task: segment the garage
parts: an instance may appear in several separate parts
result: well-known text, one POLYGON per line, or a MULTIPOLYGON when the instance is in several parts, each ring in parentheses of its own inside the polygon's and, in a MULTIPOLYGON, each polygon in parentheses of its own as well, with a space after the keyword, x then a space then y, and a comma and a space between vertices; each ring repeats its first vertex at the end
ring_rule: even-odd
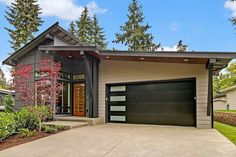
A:
POLYGON ((117 84, 107 84, 107 121, 113 123, 124 123, 147 124, 172 125, 181 126, 196 126, 196 83, 195 79, 183 79, 179 80, 158 81, 148 82, 141 82, 117 84))

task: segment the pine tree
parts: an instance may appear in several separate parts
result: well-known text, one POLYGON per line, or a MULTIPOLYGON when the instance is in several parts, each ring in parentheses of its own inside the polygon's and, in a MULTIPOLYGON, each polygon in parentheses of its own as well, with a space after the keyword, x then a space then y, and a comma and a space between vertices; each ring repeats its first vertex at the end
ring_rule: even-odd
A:
POLYGON ((128 16, 128 20, 125 24, 125 25, 120 27, 120 29, 123 33, 124 34, 116 33, 116 40, 112 41, 116 43, 121 43, 127 45, 129 50, 134 51, 134 50, 149 51, 154 51, 161 45, 157 45, 153 43, 153 38, 154 38, 152 34, 147 32, 151 27, 150 25, 146 24, 144 24, 144 16, 142 11, 142 7, 140 6, 139 5, 137 0, 133 0, 131 4, 130 4, 128 8, 129 14, 126 16, 128 16))
POLYGON ((83 43, 87 44, 91 44, 92 39, 91 34, 92 30, 91 25, 91 21, 88 14, 88 10, 86 6, 82 13, 80 19, 79 17, 79 21, 76 21, 78 29, 78 31, 76 35, 83 43))
POLYGON ((180 52, 185 52, 186 51, 188 46, 182 43, 184 42, 181 40, 180 39, 177 45, 177 51, 180 52))
POLYGON ((68 31, 73 35, 75 36, 76 35, 76 31, 78 30, 76 30, 76 26, 73 20, 70 24, 68 31))
POLYGON ((6 15, 5 17, 9 23, 13 26, 13 29, 9 28, 4 28, 8 31, 12 41, 8 41, 10 42, 12 46, 11 47, 16 51, 22 46, 28 42, 33 39, 33 34, 38 31, 38 28, 43 22, 39 16, 41 14, 40 10, 41 10, 37 1, 38 0, 14 0, 16 1, 9 6, 8 7, 8 11, 6 11, 6 15))
POLYGON ((104 33, 103 28, 100 27, 99 22, 96 16, 96 15, 93 16, 92 25, 92 42, 91 42, 92 44, 97 46, 100 49, 105 49, 107 45, 107 42, 106 44, 105 39, 106 41, 104 33))
POLYGON ((5 89, 7 84, 6 80, 5 75, 1 68, 0 69, 0 89, 5 89))

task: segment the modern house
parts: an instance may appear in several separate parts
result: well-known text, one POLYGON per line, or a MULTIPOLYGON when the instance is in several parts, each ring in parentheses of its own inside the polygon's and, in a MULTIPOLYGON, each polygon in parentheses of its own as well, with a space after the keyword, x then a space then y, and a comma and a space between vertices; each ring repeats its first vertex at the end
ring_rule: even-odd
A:
MULTIPOLYGON (((62 65, 61 76, 61 81, 64 87, 62 92, 62 96, 57 103, 58 114, 68 114, 73 116, 96 117, 100 117, 104 118, 105 122, 113 123, 117 122, 122 123, 151 124, 177 125, 184 126, 193 126, 199 128, 211 128, 213 123, 212 118, 213 105, 212 82, 212 76, 219 73, 221 69, 225 68, 232 58, 236 58, 236 53, 208 52, 187 52, 183 53, 177 52, 166 52, 160 51, 150 52, 134 51, 136 52, 113 50, 99 50, 94 46, 86 45, 65 30, 56 23, 23 47, 3 61, 4 64, 15 66, 20 63, 33 65, 33 70, 36 71, 38 59, 48 56, 52 58, 56 61, 60 61, 62 65)), ((19 108, 22 104, 18 97, 16 92, 16 104, 19 108)), ((32 74, 32 81, 35 81, 35 74, 32 74)))

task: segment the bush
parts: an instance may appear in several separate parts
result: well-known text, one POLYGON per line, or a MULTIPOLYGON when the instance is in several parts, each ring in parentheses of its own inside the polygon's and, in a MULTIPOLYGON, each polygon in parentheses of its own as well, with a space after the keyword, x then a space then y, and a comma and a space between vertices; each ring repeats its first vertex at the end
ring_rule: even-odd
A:
POLYGON ((57 128, 53 126, 51 126, 43 125, 42 128, 46 133, 55 133, 57 130, 57 128))
POLYGON ((58 130, 65 130, 65 126, 59 125, 57 125, 54 127, 58 130))
POLYGON ((25 128, 21 128, 20 131, 20 133, 23 138, 26 137, 31 137, 37 132, 35 130, 33 131, 30 130, 25 128))
POLYGON ((6 138, 15 133, 16 129, 16 127, 15 114, 11 113, 7 113, 1 112, 0 115, 0 139, 1 141, 6 138))
POLYGON ((219 122, 234 126, 236 126, 236 114, 234 113, 226 112, 222 112, 218 111, 220 112, 216 111, 218 112, 214 112, 214 120, 219 122))
POLYGON ((22 108, 16 115, 17 125, 18 130, 23 129, 21 128, 25 128, 28 129, 32 131, 38 129, 39 125, 39 122, 36 114, 29 109, 28 107, 26 107, 22 108))
POLYGON ((15 112, 14 107, 14 97, 11 95, 6 95, 4 98, 3 103, 5 107, 5 111, 8 112, 15 112))

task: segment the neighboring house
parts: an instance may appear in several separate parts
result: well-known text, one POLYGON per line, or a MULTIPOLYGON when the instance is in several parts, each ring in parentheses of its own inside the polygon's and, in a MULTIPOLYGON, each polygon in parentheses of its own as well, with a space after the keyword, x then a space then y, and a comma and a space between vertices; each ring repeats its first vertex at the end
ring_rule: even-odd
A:
POLYGON ((229 107, 229 110, 236 110, 236 85, 229 87, 221 91, 223 93, 225 93, 226 97, 226 105, 230 106, 229 107))
MULTIPOLYGON (((36 71, 39 59, 45 57, 51 57, 56 61, 60 61, 62 65, 61 73, 63 74, 61 79, 64 87, 62 92, 62 96, 57 103, 57 114, 69 114, 74 116, 101 117, 107 122, 111 123, 116 122, 143 124, 160 124, 169 125, 192 126, 199 128, 211 128, 213 123, 212 118, 212 113, 213 107, 212 102, 213 98, 212 89, 212 75, 217 74, 230 62, 232 58, 236 58, 236 53, 204 52, 188 52, 184 53, 174 52, 165 52, 161 51, 155 52, 146 52, 138 51, 134 52, 114 50, 99 50, 94 46, 85 45, 61 27, 56 23, 49 28, 19 50, 6 59, 3 63, 8 65, 15 66, 20 63, 33 65, 33 70, 36 71)), ((23 105, 16 94, 16 98, 15 102, 17 107, 23 105)), ((32 81, 35 81, 35 74, 32 74, 32 81)))
POLYGON ((0 111, 4 111, 5 107, 3 103, 4 97, 7 95, 12 95, 14 98, 15 94, 15 91, 12 90, 0 89, 0 111))
POLYGON ((213 109, 216 110, 227 110, 227 102, 226 95, 224 94, 220 94, 222 95, 218 95, 214 97, 213 102, 213 109))

